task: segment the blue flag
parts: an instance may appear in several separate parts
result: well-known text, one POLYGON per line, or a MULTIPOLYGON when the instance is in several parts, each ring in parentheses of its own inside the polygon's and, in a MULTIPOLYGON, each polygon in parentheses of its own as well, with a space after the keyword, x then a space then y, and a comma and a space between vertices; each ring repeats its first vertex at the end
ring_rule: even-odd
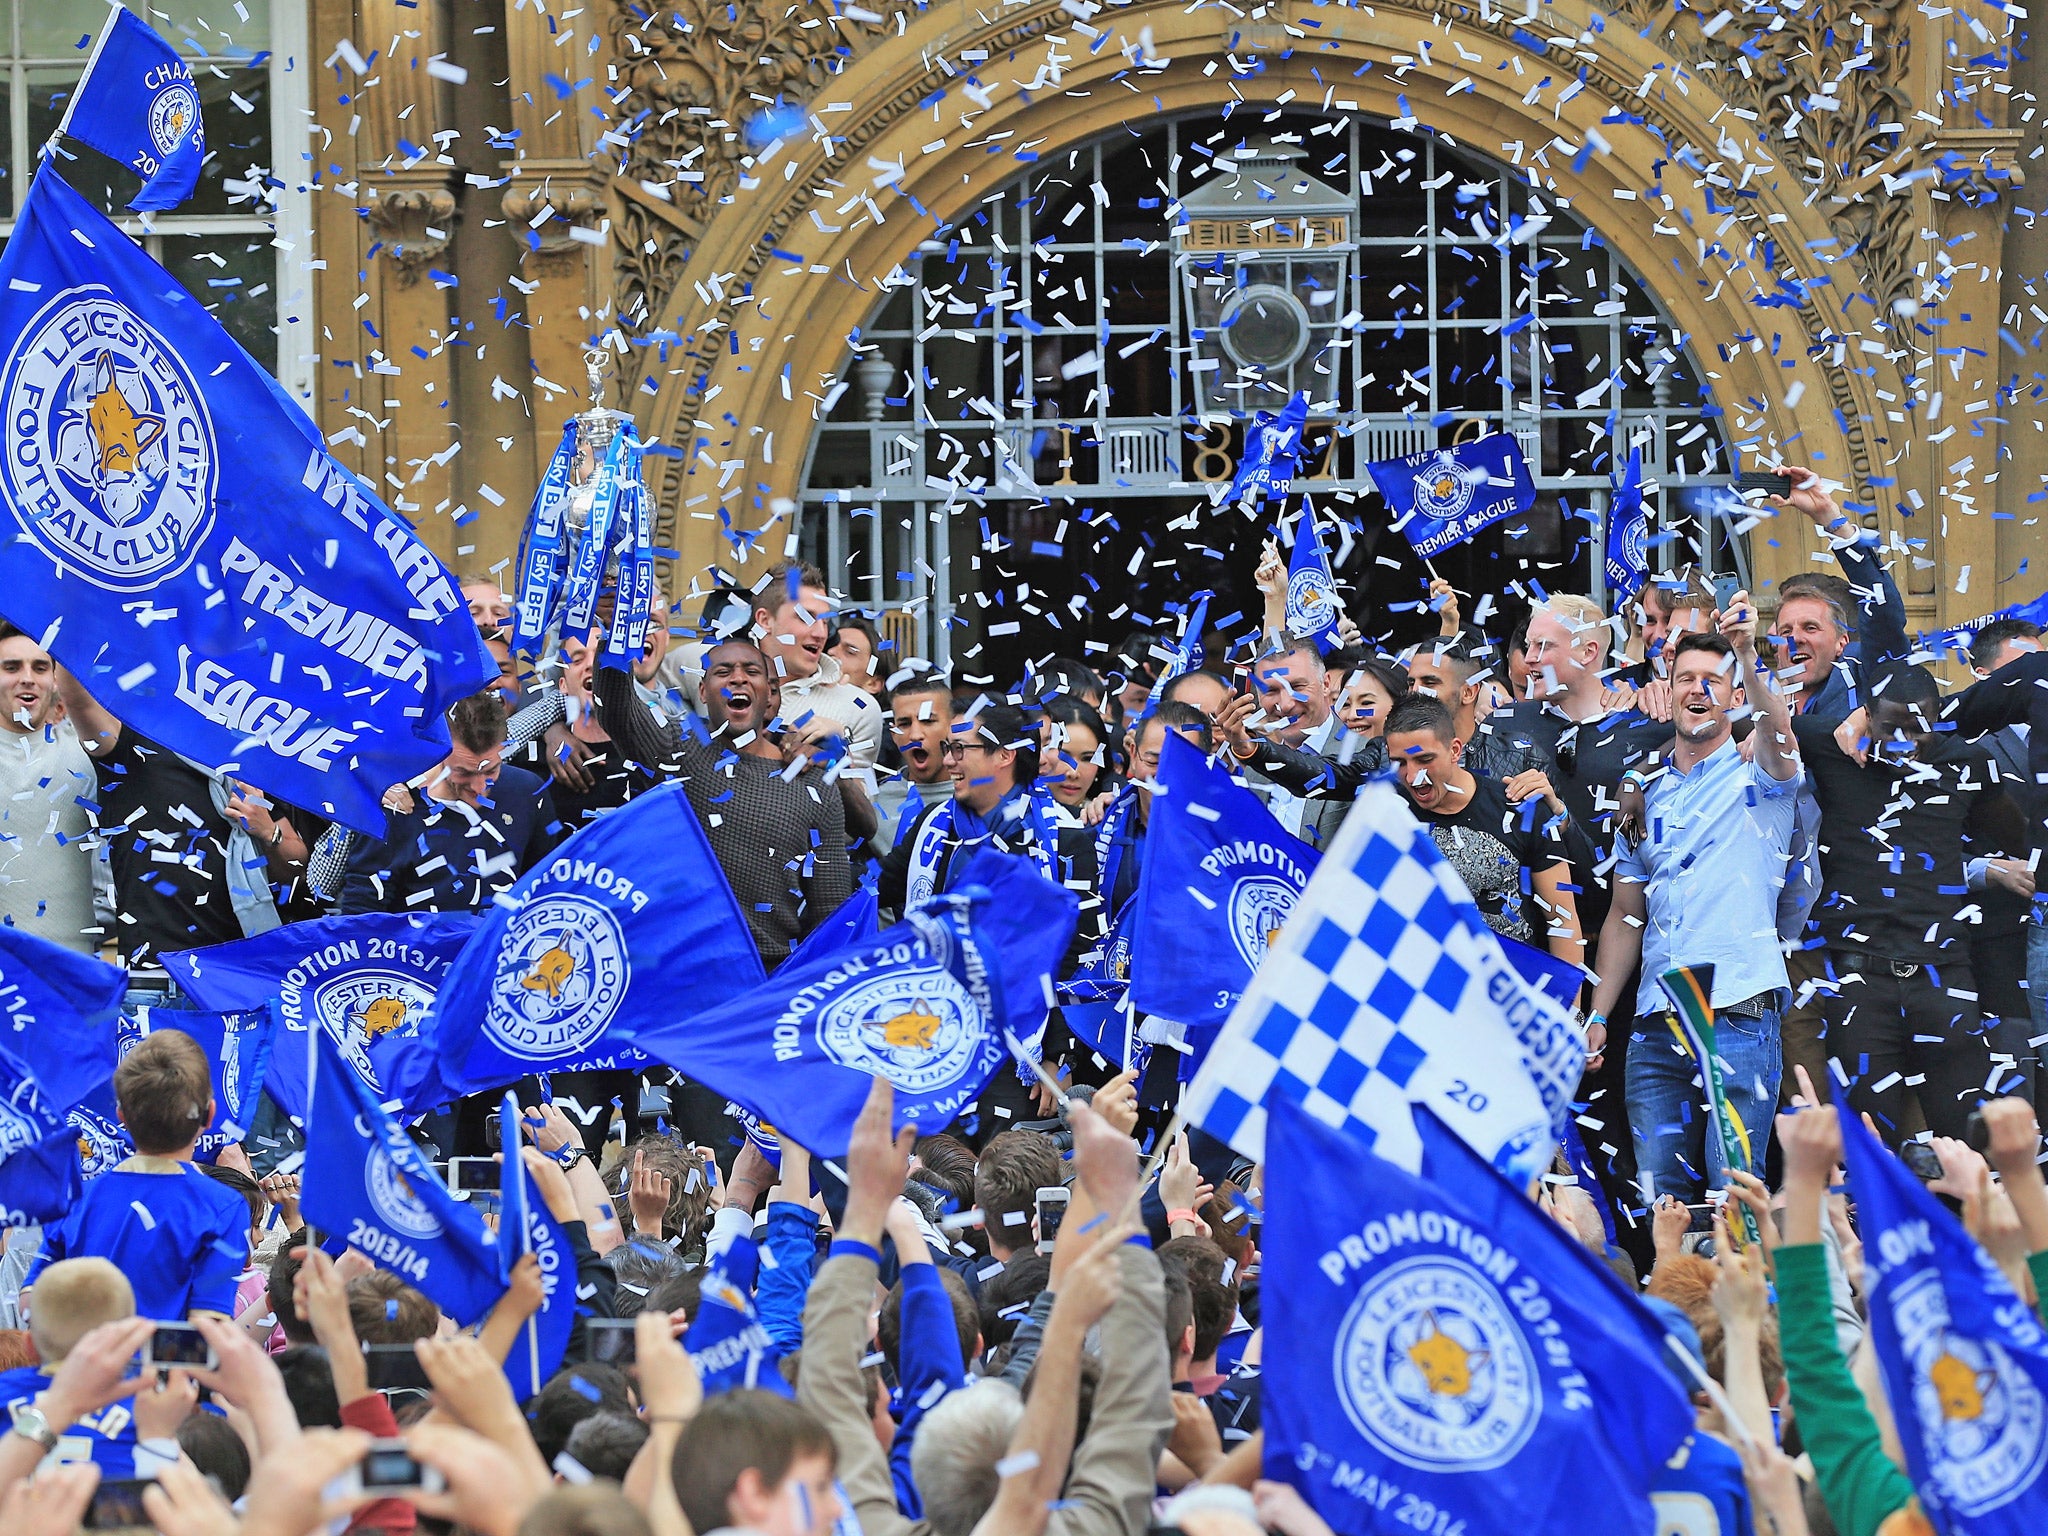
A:
POLYGON ((764 972, 751 933, 680 784, 669 782, 589 824, 511 888, 487 914, 441 986, 433 1018, 444 1081, 460 1092, 494 1088, 538 1072, 639 1067, 647 1058, 625 1045, 635 1031, 666 1027, 762 983, 764 972))
POLYGON ((1662 1357, 1662 1331, 1644 1308, 1576 1241, 1422 1110, 1416 1128, 1426 1148, 1428 1178, 1386 1162, 1290 1100, 1276 1099, 1270 1110, 1263 1319, 1267 1329, 1264 1476, 1292 1484, 1338 1533, 1394 1530, 1390 1510, 1429 1510, 1429 1529, 1576 1536, 1596 1509, 1602 1533, 1648 1536, 1656 1528, 1648 1491, 1695 1417, 1662 1357))
POLYGON ((1930 652, 1940 659, 1967 662, 1970 642, 1977 632, 1990 623, 2005 619, 2019 619, 2048 628, 2048 592, 2031 600, 2004 608, 1954 627, 1932 632, 1923 632, 1918 638, 1916 649, 1930 652))
POLYGON ((1445 450, 1432 450, 1367 465, 1374 482, 1396 516, 1393 526, 1404 534, 1418 556, 1426 558, 1465 540, 1497 520, 1526 512, 1535 502, 1534 482, 1516 440, 1511 434, 1497 433, 1445 450))
POLYGON ((567 1235, 529 1182, 521 1151, 520 1113, 515 1094, 507 1091, 500 1105, 499 1116, 503 1169, 502 1200, 497 1237, 499 1269, 506 1276, 525 1253, 532 1252, 538 1261, 543 1289, 543 1305, 521 1332, 505 1364, 505 1372, 518 1401, 523 1403, 539 1391, 560 1367, 577 1312, 575 1259, 567 1235))
POLYGON ((1146 713, 1156 706, 1167 683, 1175 678, 1200 667, 1205 655, 1202 639, 1211 592, 1205 590, 1194 594, 1190 602, 1181 639, 1170 656, 1165 660, 1147 700, 1146 713))
POLYGON ((45 644, 114 715, 169 749, 375 836, 385 831, 382 790, 435 766, 449 751, 444 710, 498 676, 450 572, 360 481, 330 458, 317 427, 175 279, 46 166, 36 177, 0 262, 0 401, 10 440, 0 473, 7 536, 0 540, 0 582, 12 621, 45 644))
POLYGON ((1643 587, 1647 570, 1647 520, 1643 497, 1641 456, 1639 448, 1631 448, 1625 471, 1613 491, 1607 522, 1605 577, 1610 593, 1620 597, 1632 597, 1643 587))
POLYGON ((1584 1071, 1585 1049, 1569 1011, 1510 964, 1467 888, 1388 780, 1367 782, 1323 855, 1284 929, 1225 1025, 1182 1103, 1188 1120, 1256 1160, 1264 1156, 1266 1112, 1282 1099, 1303 1103, 1408 1169, 1421 1166, 1411 1104, 1425 1103, 1482 1155, 1519 1180, 1547 1167, 1584 1071))
POLYGON ((1037 1031, 1046 1011, 1049 986, 1070 942, 1079 906, 1076 896, 1045 879, 1025 857, 988 853, 969 861, 961 888, 923 903, 875 938, 779 968, 761 987, 676 1023, 629 1028, 626 1036, 646 1052, 740 1104, 803 1147, 828 1157, 843 1154, 874 1075, 894 1084, 896 1124, 943 1130, 973 1102, 993 1074, 1012 1057, 1005 1031, 1023 1042, 1037 1031))
POLYGON ((317 1041, 318 1059, 303 1172, 302 1209, 311 1226, 342 1240, 429 1297, 461 1326, 470 1326, 490 1310, 505 1289, 496 1246, 478 1214, 447 1191, 422 1150, 347 1065, 332 1037, 323 1032, 317 1041))
POLYGON ((196 1041, 208 1057, 215 1108, 213 1120, 198 1141, 194 1161, 211 1164, 225 1148, 242 1143, 253 1126, 275 1040, 275 1016, 268 1005, 232 1012, 144 1008, 119 1020, 118 1052, 123 1056, 155 1029, 182 1031, 196 1041))
POLYGON ((126 972, 11 926, 0 925, 0 1042, 34 1078, 45 1100, 59 1116, 109 1079, 117 1060, 115 1033, 119 1006, 127 986, 126 972))
POLYGON ((847 944, 861 943, 873 939, 880 932, 878 896, 872 888, 859 888, 798 941, 785 958, 784 965, 796 963, 847 944))
POLYGON ((1505 935, 1496 935, 1506 960, 1524 980, 1567 1009, 1577 1009, 1588 972, 1572 962, 1555 957, 1545 950, 1505 935))
POLYGON ((1284 830, 1257 796, 1175 733, 1167 732, 1162 743, 1156 791, 1151 806, 1131 933, 1131 998, 1134 1008, 1200 1029, 1222 1026, 1286 921, 1320 860, 1317 851, 1284 830))
POLYGON ((1285 625, 1291 635, 1312 640, 1320 650, 1327 651, 1340 645, 1339 624, 1342 612, 1331 566, 1313 510, 1305 506, 1295 531, 1286 592, 1285 625))
POLYGON ((67 1119, 77 1138, 77 1149, 84 1181, 89 1182, 136 1153, 132 1140, 119 1121, 117 1106, 110 1079, 68 1111, 67 1119))
POLYGON ((306 1107, 306 1030, 316 1023, 327 1028, 345 1059, 383 1103, 398 1102, 403 1119, 415 1118, 459 1096, 441 1084, 433 1038, 426 1027, 436 993, 460 950, 477 928, 477 918, 466 914, 373 914, 319 919, 284 925, 252 938, 164 955, 161 963, 186 994, 205 1009, 252 1009, 274 999, 279 1031, 265 1086, 291 1119, 303 1123, 306 1107))
POLYGON ((2048 1339, 2038 1318, 1986 1252, 1928 1190, 1850 1113, 1838 1118, 1870 1276, 1870 1317, 1873 1341, 1911 1476, 1924 1511, 1943 1536, 2032 1536, 2048 1527, 2048 1339))
POLYGON ((759 1250, 752 1236, 741 1234, 709 1258, 703 1274, 700 1305, 682 1341, 697 1370, 706 1397, 737 1388, 758 1388, 785 1397, 794 1397, 779 1368, 780 1351, 760 1323, 753 1297, 759 1266, 759 1250))
POLYGON ((1138 903, 1135 896, 1125 903, 1102 942, 1085 956, 1072 974, 1056 986, 1063 1021, 1075 1037, 1101 1058, 1116 1067, 1141 1066, 1150 1055, 1145 1043, 1136 1039, 1135 1020, 1129 994, 1132 965, 1132 939, 1138 903), (1133 1060, 1126 1060, 1125 1042, 1129 1038, 1133 1060))
POLYGON ((1279 413, 1259 412, 1248 428, 1244 452, 1224 500, 1227 505, 1248 501, 1256 503, 1284 497, 1297 471, 1308 410, 1307 392, 1297 391, 1279 413))
POLYGON ((10 1051, 0 1047, 0 1226, 29 1226, 57 1220, 69 1213, 82 1192, 80 1137, 61 1110, 56 1109, 30 1069, 10 1051))
POLYGON ((135 211, 160 211, 176 207, 192 195, 205 157, 205 139, 198 88, 192 70, 166 41, 130 10, 116 8, 98 40, 59 129, 140 175, 143 187, 128 206, 135 211))

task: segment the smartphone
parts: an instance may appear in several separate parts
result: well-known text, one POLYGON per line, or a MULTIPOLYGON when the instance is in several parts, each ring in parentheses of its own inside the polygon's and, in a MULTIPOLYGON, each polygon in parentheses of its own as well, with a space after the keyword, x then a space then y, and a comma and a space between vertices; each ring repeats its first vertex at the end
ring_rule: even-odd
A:
POLYGON ((194 1325, 183 1323, 158 1323, 142 1351, 141 1362, 143 1370, 182 1367, 212 1371, 218 1368, 219 1360, 212 1346, 194 1325))
POLYGON ((374 1391, 411 1390, 432 1391, 432 1384, 420 1362, 411 1343, 399 1344, 365 1344, 361 1346, 369 1387, 374 1391))
POLYGON ((345 1476, 345 1497, 360 1494, 380 1494, 413 1489, 429 1493, 445 1491, 445 1482, 439 1471, 416 1461, 402 1439, 380 1439, 372 1442, 362 1461, 345 1476))
POLYGON ((1965 1141, 1970 1148, 1980 1154, 1988 1154, 1990 1146, 1990 1136, 1980 1110, 1973 1110, 1967 1119, 1965 1141))
POLYGON ((1051 1254, 1071 1196, 1065 1187, 1038 1187, 1035 1193, 1038 1228, 1037 1253, 1051 1254))
POLYGON ((487 1157, 459 1157, 450 1159, 447 1165, 447 1187, 452 1194, 464 1194, 476 1192, 498 1192, 501 1188, 502 1166, 496 1159, 487 1157))
POLYGON ((97 1530, 132 1528, 152 1529, 152 1523, 143 1506, 142 1492, 153 1485, 153 1479, 126 1479, 99 1482, 81 1522, 82 1529, 97 1530))
POLYGON ((1725 613, 1731 605, 1733 599, 1742 589, 1741 577, 1732 575, 1714 577, 1715 598, 1717 611, 1725 613))
POLYGON ((1741 471, 1735 476, 1734 490, 1740 498, 1753 504, 1761 501, 1768 496, 1785 494, 1792 482, 1788 476, 1772 470, 1741 471))
POLYGON ((584 1323, 589 1359, 594 1363, 605 1363, 624 1367, 636 1364, 636 1319, 589 1318, 584 1323))
POLYGON ((1924 1183, 1931 1183, 1943 1177, 1943 1171, 1939 1157, 1932 1146, 1924 1142, 1908 1141, 1901 1146, 1898 1156, 1912 1174, 1924 1183))
POLYGON ((502 1151, 502 1129, 499 1114, 493 1113, 486 1119, 484 1127, 484 1140, 487 1151, 493 1152, 502 1151))

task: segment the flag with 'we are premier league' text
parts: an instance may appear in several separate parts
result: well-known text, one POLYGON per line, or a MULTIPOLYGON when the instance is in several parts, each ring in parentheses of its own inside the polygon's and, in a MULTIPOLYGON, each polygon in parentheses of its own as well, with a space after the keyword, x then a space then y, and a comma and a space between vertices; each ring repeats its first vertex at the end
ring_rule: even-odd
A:
POLYGON ((45 163, 35 176, 0 261, 0 402, 10 441, 0 464, 0 604, 11 621, 44 644, 117 719, 170 750, 375 836, 386 830, 381 792, 434 766, 450 750, 444 711, 498 676, 450 572, 357 478, 335 462, 307 416, 179 283, 45 163))
POLYGON ((137 174, 144 184, 128 206, 137 212, 173 209, 191 195, 205 159, 205 138, 196 79, 190 66, 134 12, 116 6, 97 41, 83 77, 76 88, 58 131, 93 147, 137 174))
POLYGON ((306 1029, 321 1025, 333 1037, 344 1058, 383 1103, 396 1103, 404 1120, 427 1113, 458 1096, 441 1083, 433 1035, 426 1027, 436 993, 456 957, 477 928, 478 918, 468 913, 368 914, 289 923, 251 938, 162 955, 162 964, 186 995, 205 1009, 254 1009, 273 999, 278 1023, 278 1047, 272 1052, 266 1087, 291 1120, 302 1123, 306 1112, 306 1029))
POLYGON ((1839 1116, 1846 1167, 1866 1253, 1872 1338, 1911 1477, 1926 1515, 1943 1536, 2032 1536, 2048 1527, 2048 1331, 1995 1262, 1933 1194, 1851 1114, 1839 1116))
POLYGON ((501 1087, 533 1073, 642 1066, 647 1058, 631 1045, 635 1030, 665 1026, 738 995, 763 980, 764 971, 748 926, 679 782, 669 782, 590 823, 522 878, 488 910, 439 989, 431 1022, 443 1081, 459 1093, 501 1087))
POLYGON ((1596 1508, 1602 1536, 1649 1536, 1657 1527, 1649 1492, 1695 1419, 1685 1393, 1663 1361, 1664 1330, 1588 1251, 1426 1111, 1415 1111, 1425 1175, 1375 1157, 1361 1143, 1284 1098, 1273 1104, 1267 1141, 1269 1174, 1262 1320, 1267 1330, 1264 1476, 1294 1485, 1334 1531, 1353 1536, 1398 1529, 1392 1511, 1428 1511, 1413 1527, 1443 1532, 1576 1536, 1596 1508))
POLYGON ((310 1226, 341 1239, 436 1302, 460 1326, 470 1326, 491 1309, 506 1288, 497 1244, 476 1212, 448 1192, 422 1150, 344 1060, 332 1035, 323 1031, 316 1040, 317 1059, 308 1118, 301 1204, 310 1226))
POLYGON ((1376 486, 1395 514, 1394 527, 1404 535, 1419 557, 1427 558, 1470 537, 1493 522, 1528 511, 1534 503, 1535 491, 1529 468, 1512 433, 1496 433, 1470 442, 1367 464, 1376 486))
POLYGON ((1075 895, 1047 879, 1023 856, 983 852, 968 861, 956 890, 930 899, 876 935, 783 967, 752 991, 669 1025, 623 1027, 624 1035, 648 1054, 733 1100, 801 1145, 827 1157, 843 1153, 875 1076, 893 1083, 895 1124, 942 1129, 971 1106, 994 1073, 1012 1061, 1012 1039, 1023 1043, 1038 1031, 1079 911, 1075 895))

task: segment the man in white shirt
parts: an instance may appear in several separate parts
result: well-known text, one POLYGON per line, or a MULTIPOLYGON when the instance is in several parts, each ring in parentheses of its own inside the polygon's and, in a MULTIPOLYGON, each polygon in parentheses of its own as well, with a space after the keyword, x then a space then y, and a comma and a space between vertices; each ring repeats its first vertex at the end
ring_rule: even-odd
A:
POLYGON ((97 775, 70 721, 57 718, 56 663, 33 639, 0 620, 0 693, 4 693, 4 731, 0 731, 0 921, 82 953, 95 952, 103 936, 94 910, 92 851, 96 823, 88 806, 97 800, 97 775))
POLYGON ((781 689, 781 717, 792 731, 812 742, 837 734, 845 739, 850 764, 870 783, 878 759, 885 720, 880 708, 866 691, 844 680, 837 661, 825 653, 833 604, 820 571, 791 559, 777 562, 756 592, 754 622, 759 644, 781 689))

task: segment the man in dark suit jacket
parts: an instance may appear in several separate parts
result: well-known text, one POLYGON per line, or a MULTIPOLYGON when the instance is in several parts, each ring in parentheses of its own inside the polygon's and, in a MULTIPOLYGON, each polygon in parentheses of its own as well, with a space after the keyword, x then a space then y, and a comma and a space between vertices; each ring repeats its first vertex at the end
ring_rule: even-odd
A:
POLYGON ((342 914, 482 911, 552 849, 562 835, 546 782, 528 770, 502 764, 507 725, 504 704, 496 692, 484 692, 458 702, 447 715, 453 747, 406 812, 391 814, 385 838, 355 843, 336 910, 342 914))

